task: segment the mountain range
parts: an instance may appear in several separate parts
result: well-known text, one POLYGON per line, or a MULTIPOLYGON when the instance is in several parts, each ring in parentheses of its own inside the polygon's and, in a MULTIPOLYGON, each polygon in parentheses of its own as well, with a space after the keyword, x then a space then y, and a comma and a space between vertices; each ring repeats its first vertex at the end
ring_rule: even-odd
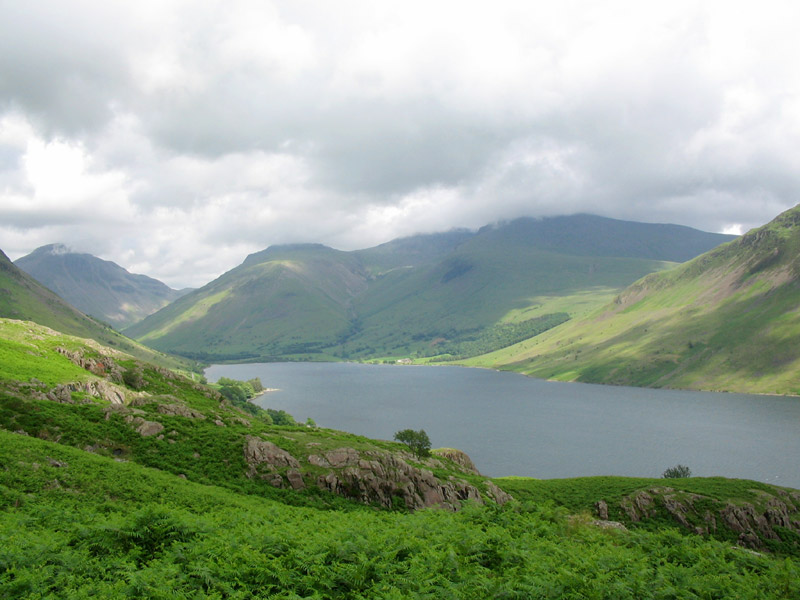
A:
POLYGON ((163 307, 187 292, 175 290, 157 280, 144 275, 132 274, 115 263, 98 258, 90 254, 73 252, 63 244, 51 244, 39 248, 15 261, 16 265, 81 311, 121 330, 163 307))
POLYGON ((734 238, 680 226, 635 223, 588 215, 539 219, 524 218, 467 231, 411 236, 365 250, 346 252, 315 244, 273 246, 247 257, 242 264, 208 284, 189 293, 127 329, 125 333, 156 349, 206 361, 297 359, 327 360, 361 358, 448 355, 457 357, 484 353, 529 337, 606 302, 627 285, 649 273, 667 268, 734 238))

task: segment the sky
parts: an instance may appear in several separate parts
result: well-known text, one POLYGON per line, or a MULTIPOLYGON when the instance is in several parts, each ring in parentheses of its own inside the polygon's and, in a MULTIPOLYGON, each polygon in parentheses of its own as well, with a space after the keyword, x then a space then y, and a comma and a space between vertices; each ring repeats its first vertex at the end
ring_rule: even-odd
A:
POLYGON ((319 242, 344 250, 370 247, 400 236, 478 226, 522 216, 548 216, 586 212, 621 219, 682 224, 709 231, 739 233, 763 224, 800 201, 800 3, 793 1, 590 1, 284 0, 114 0, 0 0, 0 248, 13 260, 49 243, 64 243, 178 287, 200 286, 242 262, 246 255, 279 243, 319 242))

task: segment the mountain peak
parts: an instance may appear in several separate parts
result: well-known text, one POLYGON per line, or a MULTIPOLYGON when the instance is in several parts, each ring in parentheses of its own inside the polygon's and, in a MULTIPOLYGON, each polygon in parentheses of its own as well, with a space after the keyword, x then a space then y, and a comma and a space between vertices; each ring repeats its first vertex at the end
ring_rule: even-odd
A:
POLYGON ((37 248, 30 254, 15 261, 15 265, 25 271, 74 306, 87 314, 118 327, 124 327, 161 308, 180 294, 159 281, 142 275, 134 275, 115 263, 101 259, 88 253, 78 253, 64 243, 54 243, 37 248))
POLYGON ((32 256, 37 255, 55 255, 53 256, 76 253, 74 250, 65 244, 61 243, 54 243, 39 247, 31 253, 32 256))

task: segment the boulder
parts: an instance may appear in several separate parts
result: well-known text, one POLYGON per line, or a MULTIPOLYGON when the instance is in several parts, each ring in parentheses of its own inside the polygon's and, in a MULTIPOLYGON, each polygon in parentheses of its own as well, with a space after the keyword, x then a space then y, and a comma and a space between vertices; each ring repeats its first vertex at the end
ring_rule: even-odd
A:
POLYGON ((273 443, 262 439, 251 436, 247 436, 244 451, 244 456, 245 460, 250 467, 251 473, 254 473, 256 468, 260 465, 264 464, 274 467, 287 467, 297 469, 301 468, 299 462, 290 454, 273 443))
POLYGON ((142 437, 148 437, 160 434, 164 430, 164 426, 160 423, 146 420, 140 417, 135 417, 128 415, 125 420, 133 426, 142 437))
POLYGON ((183 404, 175 402, 177 403, 161 404, 157 407, 157 411, 162 414, 172 416, 180 416, 193 419, 203 420, 207 417, 202 413, 190 408, 183 404))

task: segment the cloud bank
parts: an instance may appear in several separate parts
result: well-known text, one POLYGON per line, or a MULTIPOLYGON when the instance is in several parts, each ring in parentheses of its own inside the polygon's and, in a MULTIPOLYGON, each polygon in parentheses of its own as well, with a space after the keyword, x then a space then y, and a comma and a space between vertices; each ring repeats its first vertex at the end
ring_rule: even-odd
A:
POLYGON ((343 249, 366 247, 406 234, 479 226, 500 219, 586 212, 640 221, 680 223, 711 231, 738 231, 759 225, 800 201, 800 40, 793 29, 800 20, 800 5, 794 2, 637 2, 489 3, 345 0, 341 2, 143 0, 113 3, 77 0, 6 5, 0 25, 0 245, 13 259, 47 243, 63 242, 179 287, 201 285, 240 262, 246 254, 280 242, 318 241, 343 249))

